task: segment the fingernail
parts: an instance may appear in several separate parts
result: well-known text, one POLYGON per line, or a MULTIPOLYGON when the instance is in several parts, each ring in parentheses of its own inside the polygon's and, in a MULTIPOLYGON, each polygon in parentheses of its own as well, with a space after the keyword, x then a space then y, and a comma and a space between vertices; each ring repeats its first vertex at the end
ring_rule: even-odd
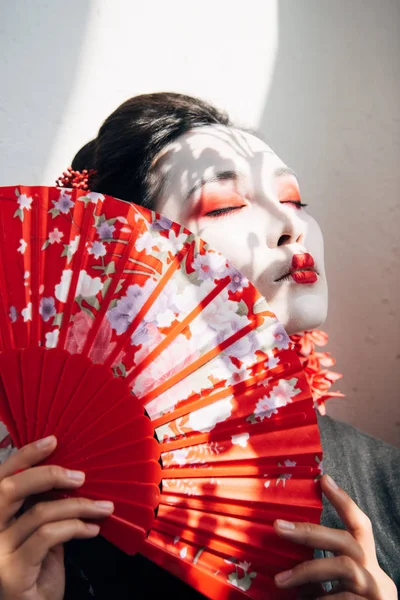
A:
POLYGON ((289 580, 292 575, 293 571, 291 570, 287 570, 276 575, 275 578, 276 582, 281 583, 283 583, 289 580))
POLYGON ((328 484, 332 489, 337 490, 339 489, 339 487, 332 478, 328 475, 327 475, 326 479, 328 484))
POLYGON ((295 528, 295 524, 291 522, 283 520, 277 519, 277 523, 279 528, 281 529, 288 530, 294 530, 295 528))
POLYGON ((76 483, 83 482, 85 478, 85 474, 81 471, 70 470, 66 470, 66 476, 72 481, 76 483))
POLYGON ((43 438, 35 442, 36 447, 39 449, 43 449, 52 445, 56 439, 54 435, 50 435, 50 436, 43 438))
POLYGON ((105 501, 95 501, 94 503, 96 507, 100 509, 105 511, 110 512, 114 509, 114 506, 113 502, 105 501))
POLYGON ((98 525, 87 523, 86 526, 86 530, 87 528, 88 532, 94 535, 95 535, 99 532, 100 528, 98 525))

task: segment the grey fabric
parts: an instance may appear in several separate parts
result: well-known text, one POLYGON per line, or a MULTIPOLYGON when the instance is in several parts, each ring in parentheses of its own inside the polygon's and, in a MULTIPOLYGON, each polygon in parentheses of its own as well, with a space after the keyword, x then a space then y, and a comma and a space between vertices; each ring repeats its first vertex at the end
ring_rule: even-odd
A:
MULTIPOLYGON (((318 415, 322 446, 324 453, 323 471, 333 478, 371 519, 374 533, 378 561, 381 567, 392 579, 400 592, 400 449, 385 443, 349 425, 325 416, 318 415)), ((344 526, 331 504, 324 497, 321 523, 327 527, 344 529, 344 526)))

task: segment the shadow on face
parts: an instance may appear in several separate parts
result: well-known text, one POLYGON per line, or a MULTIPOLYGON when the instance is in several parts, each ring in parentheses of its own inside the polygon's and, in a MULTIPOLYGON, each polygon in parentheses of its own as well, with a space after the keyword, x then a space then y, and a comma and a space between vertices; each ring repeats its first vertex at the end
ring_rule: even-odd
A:
POLYGON ((207 126, 198 128, 183 135, 164 149, 156 159, 152 168, 162 181, 161 190, 155 208, 169 218, 182 224, 228 258, 236 267, 245 274, 266 298, 274 312, 290 334, 317 327, 325 320, 327 311, 327 286, 324 265, 323 237, 319 226, 302 205, 296 176, 265 143, 250 133, 219 126, 207 126))

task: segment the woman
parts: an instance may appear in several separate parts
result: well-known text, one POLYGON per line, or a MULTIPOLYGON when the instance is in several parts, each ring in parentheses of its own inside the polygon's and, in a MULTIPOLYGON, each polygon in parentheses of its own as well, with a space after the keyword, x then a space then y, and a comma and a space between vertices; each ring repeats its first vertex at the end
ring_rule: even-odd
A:
MULTIPOLYGON (((95 169, 90 184, 91 189, 150 207, 185 225, 227 256, 263 293, 289 334, 316 327, 325 319, 327 308, 327 290, 323 259, 323 244, 320 229, 301 203, 295 174, 260 139, 245 131, 234 128, 226 116, 199 100, 176 94, 154 94, 133 98, 122 105, 105 121, 97 137, 78 153, 72 164, 73 169, 95 169), (307 257, 308 275, 293 266, 291 260, 294 255, 307 257)), ((322 525, 274 523, 277 534, 302 544, 326 550, 325 557, 302 564, 276 580, 277 587, 298 587, 304 597, 317 598, 324 594, 321 582, 338 581, 331 597, 336 599, 395 600, 397 596, 395 582, 400 586, 400 562, 396 556, 400 543, 400 451, 327 417, 318 417, 325 459, 325 468, 343 488, 338 487, 326 475, 321 479, 325 500, 322 525)), ((112 509, 109 504, 70 499, 40 504, 13 520, 26 497, 56 487, 80 487, 84 475, 35 465, 54 451, 56 440, 51 438, 20 450, 0 466, 0 600, 28 600, 61 599, 65 593, 62 543, 78 538, 96 537, 98 527, 85 525, 82 520, 109 515, 112 509)), ((125 556, 102 539, 89 542, 70 541, 66 554, 67 580, 65 598, 131 598, 154 597, 161 593, 180 598, 200 598, 199 594, 142 558, 125 556)))

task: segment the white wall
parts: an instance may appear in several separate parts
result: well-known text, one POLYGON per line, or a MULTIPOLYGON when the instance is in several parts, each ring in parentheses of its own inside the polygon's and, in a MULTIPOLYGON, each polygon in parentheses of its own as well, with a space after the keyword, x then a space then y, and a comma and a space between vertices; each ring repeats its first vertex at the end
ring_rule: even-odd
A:
POLYGON ((400 128, 399 109, 400 3, 396 0, 253 0, 244 3, 225 0, 135 2, 131 0, 0 0, 0 82, 0 185, 13 183, 50 184, 68 165, 77 149, 96 134, 100 122, 123 100, 138 93, 169 90, 199 95, 228 110, 239 122, 261 130, 266 140, 300 175, 304 198, 324 229, 327 248, 327 265, 330 284, 330 316, 325 328, 330 335, 330 349, 345 377, 338 386, 347 396, 345 400, 330 401, 330 413, 388 441, 400 445, 398 287, 399 252, 400 128))

